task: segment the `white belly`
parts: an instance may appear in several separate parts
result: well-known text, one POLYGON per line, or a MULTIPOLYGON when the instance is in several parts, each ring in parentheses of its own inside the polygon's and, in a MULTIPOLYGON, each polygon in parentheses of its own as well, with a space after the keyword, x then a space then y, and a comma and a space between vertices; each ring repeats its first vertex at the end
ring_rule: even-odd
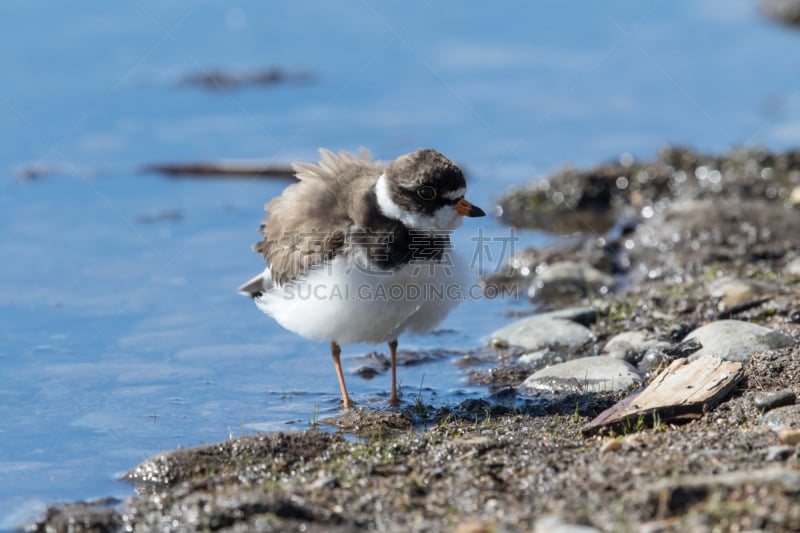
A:
MULTIPOLYGON (((394 271, 368 271, 357 266, 356 261, 339 256, 329 263, 316 267, 300 280, 278 287, 272 285, 255 303, 285 328, 306 338, 322 341, 379 343, 394 340, 403 332, 420 333, 430 330, 442 321, 453 307, 467 297, 466 268, 457 255, 451 252, 447 264, 417 262, 394 271)), ((266 279, 271 279, 267 268, 266 279)))

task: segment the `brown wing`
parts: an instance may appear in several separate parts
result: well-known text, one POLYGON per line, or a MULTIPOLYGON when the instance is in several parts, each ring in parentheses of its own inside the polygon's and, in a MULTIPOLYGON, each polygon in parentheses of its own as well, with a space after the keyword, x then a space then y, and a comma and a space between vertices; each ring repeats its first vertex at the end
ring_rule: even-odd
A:
POLYGON ((263 219, 261 230, 265 238, 254 246, 254 250, 262 255, 270 265, 273 282, 280 285, 290 281, 303 274, 310 268, 332 258, 344 248, 347 234, 354 223, 352 213, 355 205, 383 171, 385 165, 373 161, 368 151, 362 149, 358 155, 347 152, 334 153, 320 149, 321 159, 317 164, 295 163, 293 167, 300 182, 288 187, 281 196, 264 205, 269 214, 263 219))

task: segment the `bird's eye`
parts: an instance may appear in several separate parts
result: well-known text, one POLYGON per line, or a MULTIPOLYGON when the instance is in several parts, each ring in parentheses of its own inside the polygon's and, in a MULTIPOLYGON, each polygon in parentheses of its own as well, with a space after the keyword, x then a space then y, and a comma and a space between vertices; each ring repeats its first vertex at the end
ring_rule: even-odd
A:
POLYGON ((424 200, 429 201, 434 199, 437 195, 437 191, 434 187, 430 186, 422 186, 416 189, 418 197, 424 200))

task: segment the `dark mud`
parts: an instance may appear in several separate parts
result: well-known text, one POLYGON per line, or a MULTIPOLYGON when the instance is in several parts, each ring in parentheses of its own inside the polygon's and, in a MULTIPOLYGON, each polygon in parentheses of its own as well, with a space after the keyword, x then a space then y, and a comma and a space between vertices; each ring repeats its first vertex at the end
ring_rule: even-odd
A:
MULTIPOLYGON (((53 506, 31 531, 186 530, 259 531, 457 531, 530 531, 546 516, 607 531, 800 531, 800 415, 795 402, 800 391, 800 344, 787 347, 759 351, 744 361, 745 378, 716 408, 681 426, 643 419, 599 436, 584 436, 580 428, 629 392, 533 394, 521 387, 531 370, 519 362, 525 357, 514 347, 476 349, 461 356, 461 366, 472 382, 488 385, 485 398, 442 407, 425 404, 422 398, 405 398, 400 410, 355 410, 322 424, 359 438, 315 430, 242 437, 219 444, 161 454, 134 468, 126 477, 137 485, 138 495, 121 502, 96 502, 53 506)), ((507 219, 529 223, 545 216, 530 211, 549 202, 566 217, 577 210, 578 226, 584 225, 583 208, 610 216, 613 223, 588 226, 576 243, 552 251, 530 250, 511 261, 506 282, 526 288, 553 259, 589 264, 614 278, 607 292, 572 293, 573 303, 592 310, 592 340, 574 353, 558 353, 563 359, 589 355, 600 357, 609 338, 624 332, 642 332, 659 347, 638 353, 631 348, 645 382, 674 358, 695 354, 702 346, 685 338, 695 328, 727 317, 759 325, 798 340, 800 336, 800 276, 794 268, 800 241, 800 207, 791 199, 800 182, 800 154, 775 154, 759 150, 738 150, 725 156, 703 156, 684 149, 669 149, 655 161, 616 163, 587 172, 571 171, 550 178, 547 189, 535 184, 504 200, 507 219)), ((405 365, 455 355, 444 347, 441 353, 404 355, 405 365)), ((381 356, 364 362, 376 372, 386 371, 381 356)), ((539 301, 539 307, 562 305, 539 301)))

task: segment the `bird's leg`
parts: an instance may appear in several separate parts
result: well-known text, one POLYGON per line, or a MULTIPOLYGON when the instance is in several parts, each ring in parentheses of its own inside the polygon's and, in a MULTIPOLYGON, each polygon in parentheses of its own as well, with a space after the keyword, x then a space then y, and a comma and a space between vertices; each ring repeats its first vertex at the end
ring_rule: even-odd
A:
POLYGON ((391 357, 391 373, 392 371, 391 395, 388 404, 391 406, 399 406, 400 402, 397 395, 396 384, 396 362, 398 341, 396 339, 389 342, 388 345, 390 349, 391 357))
POLYGON ((351 409, 352 404, 348 395, 345 383, 340 360, 341 348, 335 341, 331 341, 331 352, 337 374, 342 396, 344 409, 351 409))

